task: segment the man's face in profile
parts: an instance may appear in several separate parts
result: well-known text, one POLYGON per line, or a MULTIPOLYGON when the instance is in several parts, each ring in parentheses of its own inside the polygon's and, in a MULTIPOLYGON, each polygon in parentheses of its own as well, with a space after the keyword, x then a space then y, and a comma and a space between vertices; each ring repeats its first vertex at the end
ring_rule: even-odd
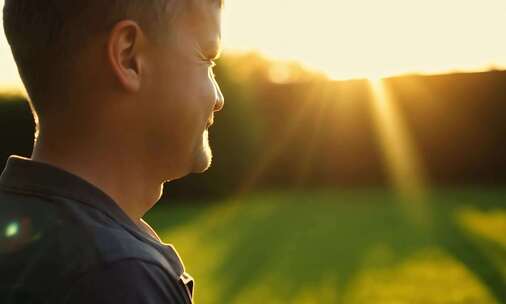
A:
POLYGON ((213 122, 215 111, 219 111, 223 106, 223 97, 212 71, 213 61, 219 55, 220 49, 221 8, 217 5, 208 0, 198 0, 172 24, 167 26, 167 31, 172 31, 173 37, 170 42, 159 45, 152 45, 147 51, 149 58, 146 59, 147 70, 145 89, 142 93, 146 106, 142 109, 147 129, 146 144, 151 155, 157 158, 155 163, 163 165, 162 172, 177 172, 177 178, 192 172, 203 172, 210 166, 212 155, 208 140, 208 128, 213 122))

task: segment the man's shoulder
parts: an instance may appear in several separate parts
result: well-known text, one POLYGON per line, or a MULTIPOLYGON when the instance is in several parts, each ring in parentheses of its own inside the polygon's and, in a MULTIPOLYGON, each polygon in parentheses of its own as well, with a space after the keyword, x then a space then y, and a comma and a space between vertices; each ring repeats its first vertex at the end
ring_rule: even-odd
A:
POLYGON ((0 268, 6 267, 5 262, 12 266, 12 259, 7 263, 7 256, 15 257, 14 261, 27 262, 32 258, 35 265, 44 265, 53 267, 51 273, 60 272, 59 276, 78 275, 96 266, 115 262, 126 259, 139 259, 147 262, 163 264, 164 259, 155 248, 148 246, 138 237, 126 230, 120 224, 99 210, 82 203, 61 197, 40 195, 13 191, 5 191, 0 188, 0 233, 0 257, 0 268))
POLYGON ((62 289, 69 288, 82 278, 101 276, 107 274, 113 277, 128 276, 129 271, 136 275, 142 271, 149 279, 156 278, 177 282, 179 275, 173 266, 156 247, 141 236, 129 231, 114 219, 99 210, 80 202, 57 196, 51 196, 7 190, 0 187, 0 274, 0 302, 13 295, 17 299, 22 294, 50 299, 56 299, 61 296, 62 289))

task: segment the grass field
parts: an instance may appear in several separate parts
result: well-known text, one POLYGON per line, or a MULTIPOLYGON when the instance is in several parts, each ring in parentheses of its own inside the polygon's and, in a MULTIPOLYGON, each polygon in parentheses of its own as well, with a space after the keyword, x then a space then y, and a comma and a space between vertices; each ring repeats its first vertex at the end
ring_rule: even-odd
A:
POLYGON ((203 205, 161 203, 151 211, 146 218, 158 232, 164 241, 175 245, 184 260, 187 270, 196 280, 196 303, 305 303, 506 303, 506 190, 472 190, 438 191, 424 204, 428 215, 421 221, 416 211, 408 208, 392 195, 382 190, 364 191, 328 191, 297 193, 290 192, 257 194, 203 205))

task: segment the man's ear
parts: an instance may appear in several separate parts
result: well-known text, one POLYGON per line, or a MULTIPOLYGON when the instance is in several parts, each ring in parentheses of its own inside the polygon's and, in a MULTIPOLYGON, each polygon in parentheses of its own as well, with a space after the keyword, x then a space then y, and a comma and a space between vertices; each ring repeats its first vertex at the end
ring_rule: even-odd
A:
POLYGON ((130 20, 126 20, 117 23, 110 33, 107 44, 108 56, 108 60, 113 72, 122 88, 131 92, 135 92, 140 89, 143 72, 143 65, 141 53, 145 40, 144 33, 136 22, 130 20))

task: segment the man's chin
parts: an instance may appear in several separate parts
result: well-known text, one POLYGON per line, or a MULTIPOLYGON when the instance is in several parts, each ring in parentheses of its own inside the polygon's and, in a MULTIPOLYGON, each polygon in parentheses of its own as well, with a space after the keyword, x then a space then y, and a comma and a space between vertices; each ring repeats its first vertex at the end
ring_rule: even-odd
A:
POLYGON ((174 175, 174 174, 164 180, 164 182, 174 181, 175 180, 180 179, 190 174, 195 174, 202 173, 206 171, 210 168, 212 161, 212 153, 208 143, 205 139, 202 144, 194 154, 192 159, 189 165, 185 168, 181 168, 182 170, 178 174, 174 175))
POLYGON ((210 155, 201 155, 195 162, 192 171, 192 173, 202 173, 206 171, 210 168, 212 161, 212 156, 210 155))
POLYGON ((206 171, 210 168, 212 161, 212 152, 210 147, 209 144, 207 136, 207 130, 204 134, 204 136, 202 144, 194 160, 194 162, 192 170, 193 173, 202 173, 206 171))

